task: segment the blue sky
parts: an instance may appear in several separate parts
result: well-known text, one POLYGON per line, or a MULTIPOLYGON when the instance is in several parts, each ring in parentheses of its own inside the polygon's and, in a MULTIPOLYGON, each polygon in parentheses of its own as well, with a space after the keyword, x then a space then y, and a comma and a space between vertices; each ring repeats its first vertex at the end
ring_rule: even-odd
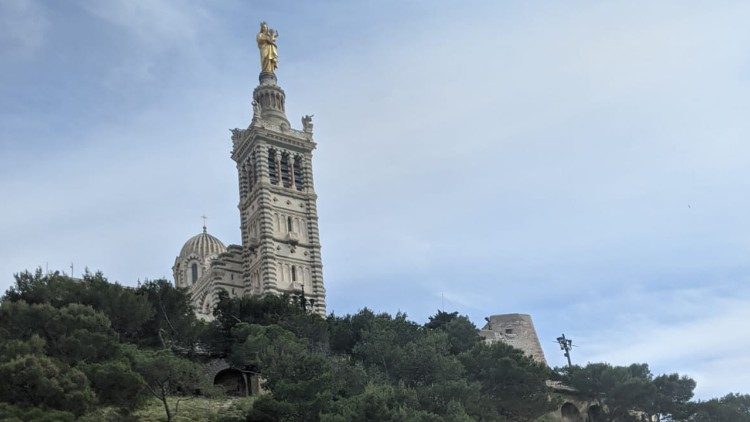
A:
POLYGON ((400 310, 422 322, 440 306, 469 315, 479 326, 490 313, 532 313, 548 359, 555 366, 564 362, 553 339, 563 332, 574 340, 573 361, 649 362, 656 373, 680 371, 697 379, 700 398, 736 391, 750 392, 745 369, 750 366, 750 218, 750 118, 750 5, 745 2, 636 1, 586 2, 314 2, 42 1, 0 0, 0 222, 0 289, 10 286, 13 272, 48 265, 51 269, 91 268, 127 285, 148 278, 171 277, 171 265, 184 240, 200 231, 202 213, 209 215, 209 231, 227 243, 239 243, 236 175, 230 153, 229 128, 248 126, 259 66, 254 37, 261 19, 280 31, 280 83, 286 91, 289 120, 314 112, 317 147, 314 163, 329 310, 346 314, 366 306, 391 313, 400 310))

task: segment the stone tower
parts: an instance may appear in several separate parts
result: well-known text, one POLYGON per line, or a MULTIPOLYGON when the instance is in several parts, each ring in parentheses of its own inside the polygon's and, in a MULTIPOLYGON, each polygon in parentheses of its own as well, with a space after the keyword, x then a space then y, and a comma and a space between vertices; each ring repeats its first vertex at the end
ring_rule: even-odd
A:
POLYGON ((232 159, 236 162, 239 179, 239 208, 241 220, 243 294, 288 293, 298 303, 304 296, 304 305, 311 311, 324 314, 326 309, 316 205, 317 196, 314 190, 312 168, 312 152, 317 145, 313 142, 311 116, 302 118, 303 131, 291 128, 285 112, 285 94, 273 72, 262 71, 259 77, 259 84, 253 92, 253 117, 248 129, 232 129, 232 159))
POLYGON ((527 314, 504 314, 500 315, 495 315, 485 318, 487 323, 480 332, 480 336, 487 342, 492 343, 492 342, 501 341, 523 351, 529 356, 540 363, 546 364, 546 360, 533 323, 531 316, 527 314))
POLYGON ((257 40, 261 58, 261 71, 258 85, 253 92, 253 114, 251 124, 245 129, 232 129, 232 156, 238 171, 240 224, 242 244, 225 246, 222 242, 208 234, 204 223, 203 232, 188 240, 175 260, 173 270, 176 286, 188 289, 197 317, 206 320, 212 319, 214 307, 223 293, 232 298, 245 295, 287 294, 299 305, 310 311, 324 315, 326 310, 315 194, 312 173, 312 152, 316 147, 312 135, 312 116, 302 117, 302 130, 292 129, 285 112, 285 93, 277 83, 275 72, 278 64, 276 41, 278 33, 263 22, 257 40))

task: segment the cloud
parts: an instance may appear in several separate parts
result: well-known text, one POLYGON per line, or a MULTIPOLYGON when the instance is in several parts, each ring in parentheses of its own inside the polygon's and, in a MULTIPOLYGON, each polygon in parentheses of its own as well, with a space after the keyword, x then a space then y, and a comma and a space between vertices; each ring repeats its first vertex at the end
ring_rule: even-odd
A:
POLYGON ((84 1, 80 3, 86 11, 110 24, 114 25, 124 30, 138 41, 142 47, 160 50, 179 44, 191 43, 195 40, 201 21, 207 14, 198 6, 173 1, 161 0, 137 1, 115 0, 106 2, 92 1, 84 1))
POLYGON ((118 49, 118 55, 113 58, 114 64, 103 78, 103 84, 111 90, 127 92, 137 88, 132 84, 143 82, 156 82, 164 84, 177 71, 178 63, 189 66, 194 71, 202 71, 211 66, 207 57, 211 52, 200 48, 204 41, 202 37, 211 32, 215 22, 212 15, 205 9, 199 5, 167 0, 137 1, 118 0, 105 2, 81 0, 79 4, 90 15, 102 21, 107 25, 105 31, 112 32, 118 49))
POLYGON ((317 125, 329 141, 320 145, 318 181, 346 192, 330 219, 338 225, 357 225, 362 214, 346 210, 358 209, 395 231, 436 247, 413 249, 414 242, 368 242, 368 249, 377 248, 405 265, 426 253, 462 258, 454 264, 477 261, 515 260, 528 267, 526 259, 537 256, 549 263, 630 259, 615 254, 641 255, 655 265, 666 256, 683 261, 682 257, 660 249, 666 242, 635 247, 656 235, 679 237, 695 248, 691 236, 710 236, 714 213, 726 214, 733 223, 744 225, 731 209, 716 209, 717 199, 738 188, 726 174, 741 175, 747 160, 737 136, 723 137, 721 131, 748 132, 747 124, 731 109, 719 111, 706 106, 720 103, 729 93, 747 89, 741 78, 725 79, 725 73, 742 65, 739 45, 725 46, 720 41, 737 37, 731 24, 697 34, 693 29, 712 13, 694 11, 670 17, 646 17, 644 22, 598 8, 598 14, 555 10, 509 28, 497 24, 491 15, 466 22, 432 31, 409 28, 430 38, 411 38, 398 31, 384 35, 383 46, 374 48, 379 60, 356 63, 342 57, 334 66, 345 70, 333 73, 311 66, 288 79, 301 79, 303 71, 316 79, 318 91, 342 93, 334 96, 303 98, 320 108, 316 115, 337 117, 317 125), (375 166, 364 168, 356 157, 365 154, 375 166), (703 61, 721 64, 714 73, 707 73, 703 61), (628 23, 606 32, 606 27, 621 18, 628 23), (687 99, 705 96, 706 102, 694 104, 687 99), (702 210, 688 215, 688 204, 702 210))
POLYGON ((654 371, 665 372, 679 372, 694 377, 698 382, 697 396, 704 398, 721 395, 731 391, 747 390, 746 377, 732 368, 739 368, 738 364, 747 360, 745 355, 750 346, 750 334, 746 328, 750 315, 750 310, 747 305, 750 300, 750 291, 746 288, 734 289, 732 296, 708 287, 692 289, 673 288, 667 293, 643 292, 635 297, 627 297, 628 303, 633 304, 634 308, 631 320, 614 331, 606 330, 596 333, 596 337, 582 338, 582 344, 589 346, 579 350, 579 359, 582 355, 589 361, 605 361, 617 364, 628 364, 632 362, 648 362, 654 371), (657 308, 658 312, 644 312, 643 304, 657 308), (665 318, 665 314, 673 314, 673 318, 665 318))
POLYGON ((35 56, 45 43, 46 34, 49 24, 44 8, 37 2, 33 0, 0 0, 0 53, 2 58, 29 59, 35 56))

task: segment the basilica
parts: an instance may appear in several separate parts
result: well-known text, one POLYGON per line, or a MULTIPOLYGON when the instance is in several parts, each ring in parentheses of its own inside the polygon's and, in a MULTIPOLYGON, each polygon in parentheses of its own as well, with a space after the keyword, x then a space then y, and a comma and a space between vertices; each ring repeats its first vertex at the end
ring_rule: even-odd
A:
POLYGON ((252 119, 246 129, 231 129, 231 156, 238 171, 239 210, 242 245, 225 246, 222 241, 208 233, 205 224, 202 232, 187 240, 174 262, 173 271, 175 285, 189 290, 198 318, 211 320, 213 308, 222 293, 233 297, 247 295, 286 294, 310 311, 325 315, 326 308, 321 259, 317 211, 312 169, 312 152, 315 148, 311 115, 302 117, 302 130, 292 128, 285 112, 285 92, 278 84, 275 72, 278 61, 276 46, 277 33, 262 22, 257 38, 261 62, 259 85, 253 90, 252 119))

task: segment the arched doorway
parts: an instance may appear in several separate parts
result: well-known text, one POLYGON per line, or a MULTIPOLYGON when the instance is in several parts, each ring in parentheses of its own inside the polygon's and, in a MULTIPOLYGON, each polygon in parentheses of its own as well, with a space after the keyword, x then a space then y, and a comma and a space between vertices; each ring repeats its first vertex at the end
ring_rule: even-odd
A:
POLYGON ((590 406, 587 413, 588 413, 588 421, 591 422, 603 422, 604 420, 601 407, 598 405, 594 405, 590 406))
POLYGON ((218 372, 214 378, 214 385, 220 387, 228 396, 248 396, 249 394, 246 374, 234 368, 228 368, 218 372))
POLYGON ((579 411, 577 407, 573 404, 569 402, 565 402, 560 409, 563 420, 567 422, 581 422, 581 416, 579 411))

